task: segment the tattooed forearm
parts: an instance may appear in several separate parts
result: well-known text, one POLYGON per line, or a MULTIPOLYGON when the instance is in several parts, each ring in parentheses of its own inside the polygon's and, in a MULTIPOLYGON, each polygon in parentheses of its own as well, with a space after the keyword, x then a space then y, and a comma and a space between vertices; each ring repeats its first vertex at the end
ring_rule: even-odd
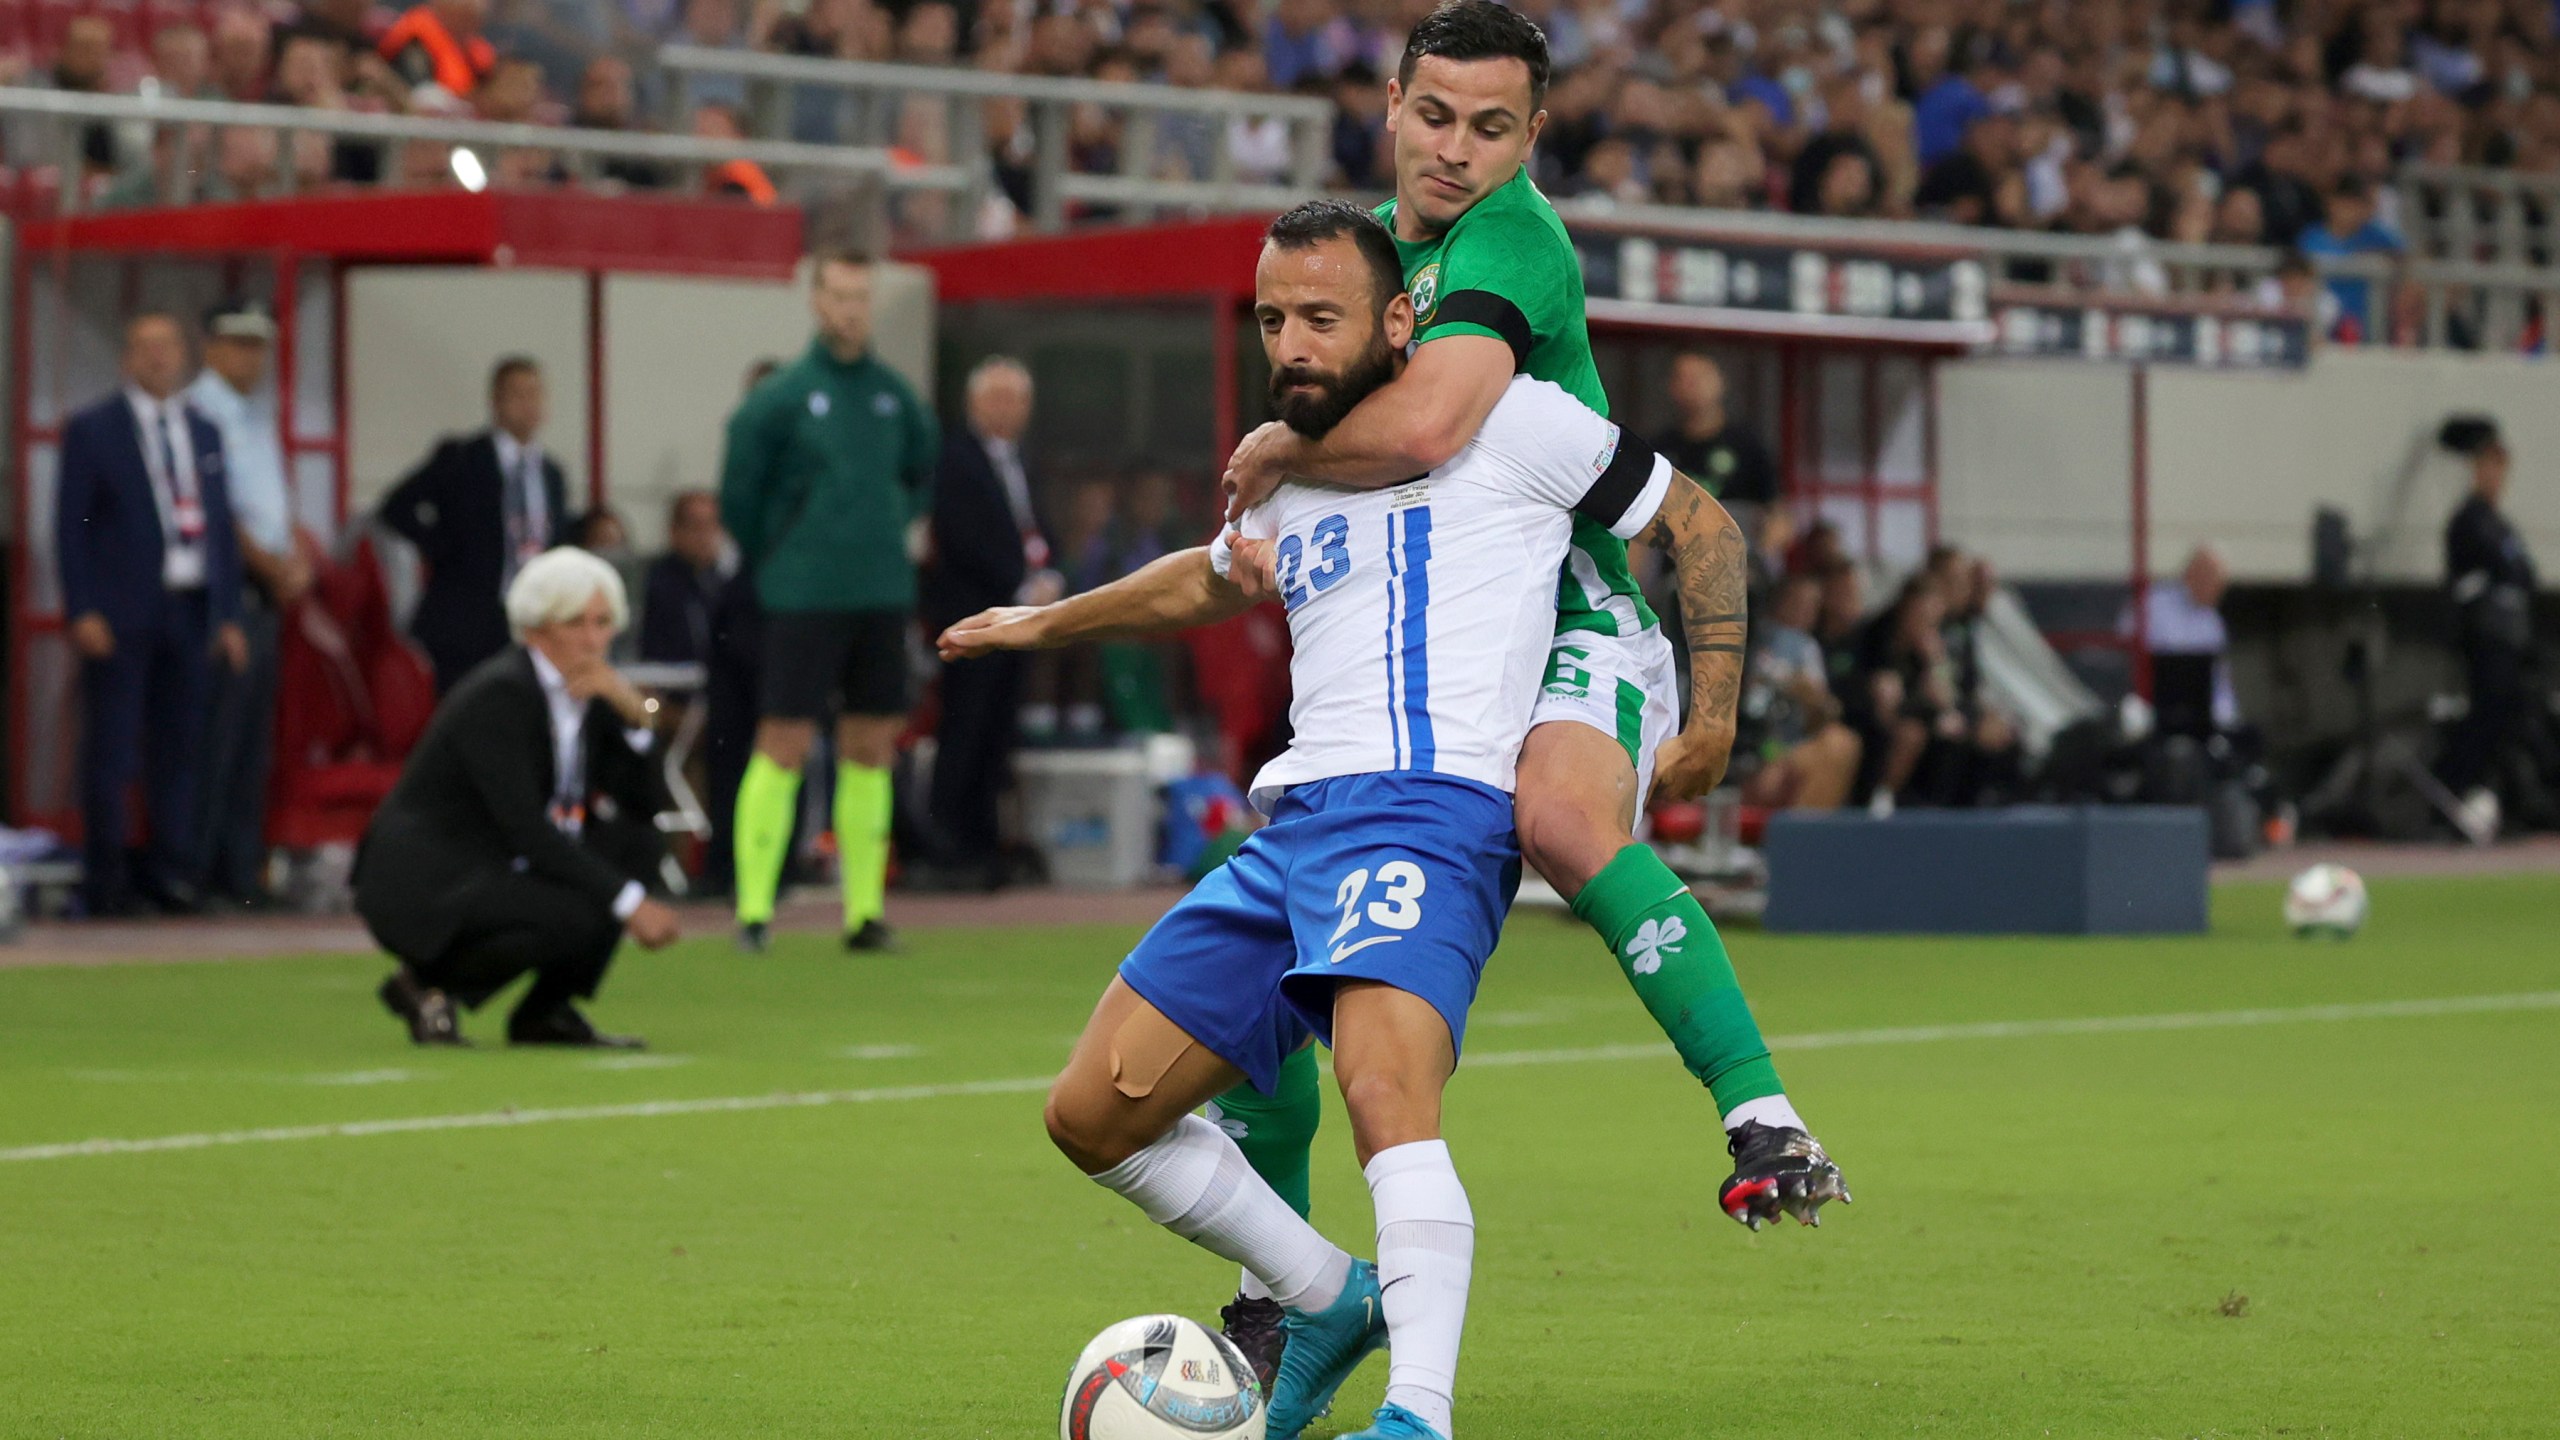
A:
POLYGON ((1728 747, 1735 727, 1747 637, 1748 550, 1739 526, 1718 502, 1688 477, 1675 474, 1660 511, 1639 538, 1669 553, 1674 564, 1692 682, 1690 728, 1721 736, 1728 747))

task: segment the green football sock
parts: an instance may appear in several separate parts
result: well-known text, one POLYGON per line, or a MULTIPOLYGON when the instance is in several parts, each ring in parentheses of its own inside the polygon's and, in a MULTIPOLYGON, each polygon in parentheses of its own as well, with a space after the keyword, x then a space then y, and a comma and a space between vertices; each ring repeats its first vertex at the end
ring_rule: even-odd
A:
POLYGON ((737 920, 743 925, 771 922, 794 823, 801 778, 798 772, 784 767, 760 751, 752 754, 739 787, 734 818, 733 859, 737 920))
POLYGON ((1571 909, 1608 943, 1638 995, 1675 1046, 1685 1066, 1709 1087, 1721 1112, 1729 1113, 1745 1101, 1783 1094, 1783 1089, 1716 929, 1685 884, 1648 845, 1637 843, 1622 849, 1576 897, 1571 909))
POLYGON ((1311 1213, 1310 1174, 1311 1149, 1321 1118, 1320 1079, 1313 1047, 1304 1047, 1282 1063, 1274 1095, 1265 1096, 1248 1084, 1239 1085, 1214 1101, 1210 1117, 1234 1139, 1251 1166, 1302 1218, 1311 1213))
POLYGON ((833 815, 844 908, 844 926, 848 933, 883 915, 886 871, 889 853, 892 807, 892 772, 841 760, 837 765, 833 815))

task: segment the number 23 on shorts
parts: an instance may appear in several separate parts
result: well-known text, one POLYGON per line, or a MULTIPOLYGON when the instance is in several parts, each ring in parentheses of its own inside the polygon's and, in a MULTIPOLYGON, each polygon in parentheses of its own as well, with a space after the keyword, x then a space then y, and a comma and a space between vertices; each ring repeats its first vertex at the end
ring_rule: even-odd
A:
POLYGON ((1332 948, 1327 962, 1336 964, 1363 949, 1400 940, 1403 932, 1411 931, 1422 920, 1421 900, 1428 886, 1424 870, 1410 861, 1398 860, 1381 865, 1373 872, 1365 866, 1345 874, 1335 896, 1341 919, 1327 942, 1332 948), (1365 922, 1392 932, 1345 942, 1365 922), (1374 881, 1380 898, 1363 903, 1374 881))

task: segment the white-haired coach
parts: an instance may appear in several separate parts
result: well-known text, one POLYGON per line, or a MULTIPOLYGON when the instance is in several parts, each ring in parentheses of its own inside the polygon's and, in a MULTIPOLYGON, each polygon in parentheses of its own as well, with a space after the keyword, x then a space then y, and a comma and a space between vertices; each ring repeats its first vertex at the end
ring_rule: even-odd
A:
POLYGON ((449 692, 367 833, 356 867, 356 906, 377 941, 401 963, 379 994, 419 1044, 462 1044, 455 1006, 475 1010, 528 971, 534 979, 507 1022, 511 1044, 636 1047, 638 1039, 598 1034, 574 1003, 594 995, 624 934, 653 950, 679 935, 675 912, 647 892, 661 849, 654 825, 659 783, 649 762, 646 702, 606 662, 607 647, 628 618, 624 586, 609 563, 566 547, 543 553, 523 566, 507 589, 504 606, 516 643, 476 668, 449 692))

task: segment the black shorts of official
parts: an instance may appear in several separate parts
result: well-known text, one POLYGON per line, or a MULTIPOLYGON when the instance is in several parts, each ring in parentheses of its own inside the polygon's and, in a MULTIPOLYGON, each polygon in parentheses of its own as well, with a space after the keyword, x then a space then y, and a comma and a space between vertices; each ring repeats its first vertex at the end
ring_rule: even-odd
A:
POLYGON ((905 714, 910 704, 906 640, 912 614, 903 610, 847 610, 839 611, 769 612, 765 615, 759 695, 762 718, 817 721, 838 714, 889 716, 905 714))

